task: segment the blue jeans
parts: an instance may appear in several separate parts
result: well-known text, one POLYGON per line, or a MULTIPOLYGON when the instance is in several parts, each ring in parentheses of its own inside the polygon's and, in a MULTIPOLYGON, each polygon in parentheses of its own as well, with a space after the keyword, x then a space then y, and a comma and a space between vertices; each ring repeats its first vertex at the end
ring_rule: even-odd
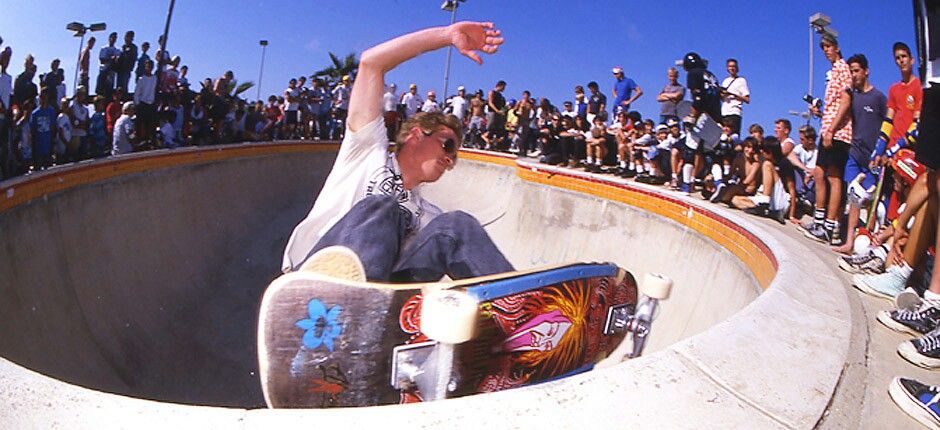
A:
POLYGON ((514 271, 513 267, 506 259, 477 220, 463 211, 448 212, 437 216, 426 226, 415 233, 406 246, 402 249, 406 234, 406 221, 394 196, 374 195, 362 199, 322 237, 309 254, 329 246, 340 245, 352 249, 363 263, 368 281, 387 282, 437 282, 446 274, 454 280, 514 271))

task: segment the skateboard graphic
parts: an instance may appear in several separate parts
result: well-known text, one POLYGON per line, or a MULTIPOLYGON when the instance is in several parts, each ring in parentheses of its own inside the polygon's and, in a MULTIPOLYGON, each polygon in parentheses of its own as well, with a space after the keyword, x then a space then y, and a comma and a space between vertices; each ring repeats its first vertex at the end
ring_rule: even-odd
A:
POLYGON ((271 408, 312 408, 366 406, 418 402, 507 389, 549 381, 634 357, 641 353, 659 300, 668 297, 672 282, 656 275, 647 275, 642 292, 648 297, 638 303, 637 283, 631 274, 613 264, 573 264, 448 282, 421 284, 382 284, 350 281, 312 272, 293 272, 276 279, 265 292, 260 310, 258 336, 259 371, 266 403, 271 408), (633 342, 621 342, 631 333, 633 342))

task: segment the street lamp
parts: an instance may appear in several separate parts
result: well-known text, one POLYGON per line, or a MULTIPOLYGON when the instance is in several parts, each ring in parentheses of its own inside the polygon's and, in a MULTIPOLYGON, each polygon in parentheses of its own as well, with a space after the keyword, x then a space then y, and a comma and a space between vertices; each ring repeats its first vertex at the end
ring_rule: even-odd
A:
POLYGON ((107 28, 106 23, 96 23, 86 27, 85 24, 77 22, 72 22, 66 25, 66 29, 73 32, 75 37, 81 37, 79 47, 78 58, 73 81, 73 92, 77 87, 77 82, 78 72, 80 67, 81 53, 84 42, 84 36, 88 31, 95 32, 102 31, 107 28))
POLYGON ((259 74, 257 94, 257 99, 261 101, 261 87, 263 72, 264 63, 266 46, 268 45, 268 40, 260 40, 259 43, 262 49, 261 60, 261 64, 259 74))
MULTIPOLYGON (((456 11, 460 4, 467 0, 445 0, 441 7, 442 10, 451 12, 451 24, 454 24, 456 15, 456 11)), ((443 94, 441 100, 445 100, 447 96, 450 66, 452 51, 452 44, 448 46, 447 58, 445 66, 443 94)))

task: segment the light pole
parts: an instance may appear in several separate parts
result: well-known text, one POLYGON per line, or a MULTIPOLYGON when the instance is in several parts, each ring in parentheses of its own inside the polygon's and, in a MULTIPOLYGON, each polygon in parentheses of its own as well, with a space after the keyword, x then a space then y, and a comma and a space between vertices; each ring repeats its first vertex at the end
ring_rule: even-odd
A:
POLYGON ((817 13, 809 17, 809 81, 807 95, 813 95, 813 86, 814 34, 823 34, 828 33, 836 37, 839 34, 833 29, 828 27, 831 23, 831 18, 822 13, 817 13))
POLYGON ((260 40, 259 43, 262 49, 261 58, 261 63, 259 73, 257 96, 257 100, 261 100, 261 87, 263 72, 265 55, 266 47, 268 44, 268 40, 260 40))
POLYGON ((96 23, 86 27, 85 24, 77 22, 72 22, 66 25, 66 29, 74 32, 74 37, 81 37, 80 41, 78 54, 78 58, 73 81, 73 92, 77 87, 77 82, 78 74, 81 64, 81 53, 84 42, 84 36, 89 31, 96 32, 106 30, 106 23, 96 23))
MULTIPOLYGON (((448 45, 447 58, 445 66, 444 81, 444 86, 441 100, 446 100, 448 88, 450 65, 453 45, 448 45)), ((454 24, 456 16, 456 11, 460 3, 465 2, 465 0, 445 0, 441 7, 442 10, 451 12, 451 24, 454 24)))

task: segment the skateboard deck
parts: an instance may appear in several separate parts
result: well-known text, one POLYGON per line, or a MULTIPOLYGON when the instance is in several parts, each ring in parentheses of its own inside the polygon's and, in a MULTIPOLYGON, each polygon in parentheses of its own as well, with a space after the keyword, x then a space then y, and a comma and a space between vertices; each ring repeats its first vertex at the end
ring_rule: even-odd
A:
POLYGON ((633 313, 637 303, 637 283, 632 275, 612 264, 575 264, 432 284, 392 284, 358 283, 311 273, 297 272, 284 275, 270 284, 260 307, 258 342, 259 369, 265 400, 270 408, 316 408, 382 405, 423 401, 422 393, 414 386, 395 388, 392 380, 397 356, 426 347, 430 342, 421 330, 422 292, 444 289, 464 292, 478 301, 475 332, 471 340, 454 346, 455 396, 483 393, 539 383, 589 370, 618 346, 627 334, 608 330, 612 310, 633 313))
POLYGON ((722 127, 713 119, 707 114, 701 114, 696 123, 691 130, 692 135, 704 149, 712 149, 719 143, 722 132, 722 127))

